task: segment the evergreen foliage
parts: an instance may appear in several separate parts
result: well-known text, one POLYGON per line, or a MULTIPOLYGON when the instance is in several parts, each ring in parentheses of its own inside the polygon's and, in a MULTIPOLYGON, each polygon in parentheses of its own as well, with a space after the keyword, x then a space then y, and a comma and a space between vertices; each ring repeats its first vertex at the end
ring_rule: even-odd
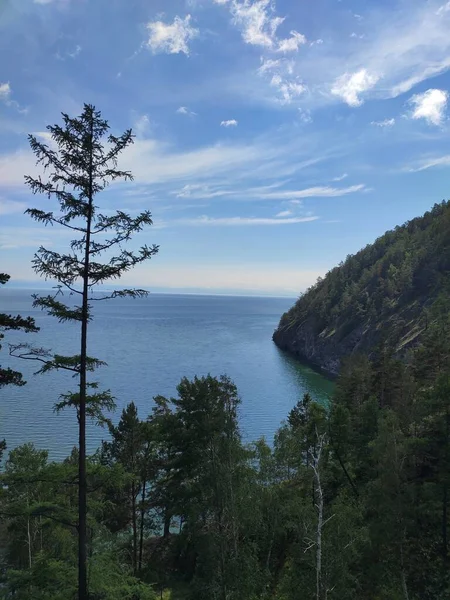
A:
POLYGON ((92 317, 92 302, 118 296, 138 297, 147 294, 143 289, 122 289, 100 298, 93 293, 101 284, 118 279, 130 269, 158 253, 158 246, 143 246, 136 253, 125 248, 133 235, 152 223, 150 211, 146 211, 133 218, 120 210, 113 214, 100 212, 96 197, 113 181, 133 179, 131 173, 118 169, 118 157, 133 141, 132 131, 128 130, 118 137, 110 133, 108 124, 94 106, 85 104, 81 115, 74 119, 62 113, 63 125, 47 126, 51 139, 50 145, 29 134, 29 143, 38 163, 46 172, 46 179, 26 176, 25 180, 31 191, 56 201, 58 208, 57 212, 32 208, 26 211, 36 222, 68 228, 75 236, 65 253, 40 247, 34 257, 33 266, 35 272, 46 279, 57 280, 56 293, 43 296, 34 295, 34 307, 41 308, 61 322, 72 321, 80 324, 80 353, 74 356, 59 355, 21 343, 13 348, 12 355, 39 362, 41 374, 56 370, 70 371, 78 380, 78 390, 62 395, 56 409, 61 410, 67 407, 75 409, 79 426, 78 463, 78 600, 88 600, 87 545, 86 419, 91 418, 100 423, 104 422, 104 410, 111 411, 114 407, 114 400, 109 390, 97 391, 97 382, 88 380, 88 374, 105 363, 88 355, 88 324, 92 317), (64 303, 61 298, 65 290, 78 299, 78 303, 64 303))
MULTIPOLYGON (((55 408, 74 407, 79 421, 80 443, 62 463, 49 462, 47 452, 29 443, 13 449, 2 466, 0 478, 0 598, 7 600, 151 600, 162 598, 178 600, 446 600, 450 597, 449 510, 450 482, 450 300, 448 292, 450 204, 436 205, 433 211, 387 234, 334 270, 303 296, 282 321, 284 326, 313 317, 317 333, 330 330, 341 336, 349 327, 389 325, 387 333, 370 355, 353 355, 343 363, 330 406, 322 406, 306 393, 287 415, 270 446, 264 438, 244 445, 239 426, 240 398, 235 384, 226 376, 182 378, 174 398, 155 396, 150 414, 140 417, 135 403, 129 402, 116 423, 102 412, 113 408, 113 398, 86 377, 104 362, 87 354, 87 335, 95 287, 157 253, 156 246, 131 253, 121 248, 134 232, 151 223, 149 212, 133 219, 121 212, 112 217, 99 213, 93 198, 113 179, 131 176, 116 169, 116 157, 132 140, 131 131, 102 143, 109 127, 93 107, 86 105, 78 120, 63 115, 64 127, 49 127, 54 144, 51 148, 29 137, 39 162, 50 171, 47 182, 26 178, 33 191, 57 198, 61 212, 28 211, 38 221, 68 227, 78 235, 66 255, 40 248, 33 263, 37 272, 57 280, 57 294, 34 298, 36 305, 62 321, 73 320, 80 324, 80 353, 74 356, 57 355, 28 345, 14 345, 13 354, 39 362, 42 372, 65 369, 78 379, 79 391, 62 395, 55 408), (104 442, 93 456, 85 456, 85 421, 88 416, 107 426, 104 442), (415 341, 402 361, 397 354, 407 328, 415 341), (79 298, 79 305, 65 304, 60 294, 64 288, 79 298), (107 252, 118 243, 120 249, 115 259, 107 252), (96 262, 105 250, 107 262, 96 262)), ((0 315, 0 335, 9 330, 37 331, 33 319, 0 315)), ((20 376, 2 372, 2 383, 24 384, 20 376)), ((142 295, 143 290, 118 290, 109 297, 142 295)))
POLYGON ((442 291, 450 292, 450 201, 434 205, 431 211, 389 231, 330 271, 298 299, 295 305, 282 316, 278 329, 280 333, 303 326, 308 321, 312 335, 328 340, 341 349, 343 355, 348 354, 357 342, 359 349, 369 353, 381 342, 388 343, 397 353, 404 354, 406 347, 417 344, 427 326, 428 310, 442 291))

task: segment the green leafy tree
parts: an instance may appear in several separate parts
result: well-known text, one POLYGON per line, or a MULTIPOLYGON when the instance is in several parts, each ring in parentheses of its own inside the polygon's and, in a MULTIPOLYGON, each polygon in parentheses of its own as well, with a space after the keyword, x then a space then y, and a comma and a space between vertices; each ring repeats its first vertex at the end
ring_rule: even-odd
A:
POLYGON ((116 426, 109 422, 108 429, 112 440, 103 442, 102 449, 102 461, 111 465, 117 464, 122 467, 126 477, 121 488, 117 488, 113 503, 116 507, 114 528, 123 529, 130 525, 132 529, 132 566, 135 573, 140 571, 142 566, 144 537, 148 504, 148 497, 150 493, 149 482, 155 471, 155 459, 149 424, 139 419, 136 405, 132 402, 123 409, 120 421, 116 426))
POLYGON ((236 387, 227 377, 216 378, 208 376, 191 380, 184 378, 178 386, 178 397, 165 401, 159 397, 156 417, 161 433, 160 443, 167 446, 167 450, 161 454, 169 458, 170 464, 165 469, 165 474, 158 485, 170 489, 169 493, 161 492, 160 497, 173 503, 168 508, 168 514, 181 520, 182 525, 180 542, 183 554, 189 558, 190 571, 196 598, 245 598, 244 589, 252 588, 252 577, 256 577, 254 557, 243 535, 243 508, 248 498, 245 485, 249 475, 246 459, 246 453, 241 443, 237 419, 237 413, 240 401, 236 387))
MULTIPOLYGON (((59 212, 28 208, 27 213, 35 220, 46 225, 58 225, 69 229, 75 235, 66 254, 40 247, 33 261, 34 271, 46 279, 56 279, 58 294, 34 297, 34 305, 45 310, 60 321, 76 321, 80 327, 80 351, 76 356, 52 355, 44 350, 21 345, 15 348, 14 355, 42 362, 41 372, 64 369, 79 379, 78 391, 64 394, 56 408, 75 407, 79 425, 79 495, 78 502, 79 564, 78 583, 80 600, 88 599, 87 578, 87 543, 86 528, 87 506, 86 469, 86 418, 91 417, 99 421, 103 420, 102 411, 114 407, 113 399, 109 391, 97 391, 97 383, 88 381, 88 373, 105 363, 88 355, 88 325, 92 317, 92 302, 99 299, 93 292, 95 287, 112 280, 118 279, 131 268, 155 255, 159 248, 144 246, 135 252, 123 248, 133 234, 152 224, 151 215, 146 211, 134 218, 120 210, 112 215, 101 213, 95 199, 112 181, 133 179, 131 173, 117 169, 118 157, 133 141, 132 131, 128 130, 120 136, 109 134, 109 124, 92 105, 85 105, 82 114, 76 118, 62 114, 63 125, 47 126, 52 139, 51 146, 39 141, 30 134, 29 141, 37 160, 47 174, 46 180, 26 176, 25 180, 33 193, 42 194, 58 202, 59 212), (75 305, 62 302, 59 294, 66 290, 80 300, 75 305), (114 247, 118 247, 118 255, 113 255, 114 247), (105 255, 105 262, 100 262, 101 255, 105 255)), ((134 297, 145 295, 143 290, 121 289, 105 297, 128 296, 134 297)))

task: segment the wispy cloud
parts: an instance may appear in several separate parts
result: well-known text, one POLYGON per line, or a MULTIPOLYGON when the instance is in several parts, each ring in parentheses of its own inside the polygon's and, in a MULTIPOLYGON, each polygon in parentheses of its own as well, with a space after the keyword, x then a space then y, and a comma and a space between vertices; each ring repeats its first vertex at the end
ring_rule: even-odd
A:
MULTIPOLYGON (((231 139, 207 145, 195 146, 189 149, 181 150, 172 142, 157 139, 146 132, 136 138, 134 144, 126 149, 120 158, 120 167, 133 173, 135 180, 129 187, 162 186, 167 193, 186 185, 195 184, 209 185, 214 184, 213 191, 217 191, 217 182, 225 190, 229 190, 231 180, 237 189, 246 181, 246 187, 257 180, 264 184, 269 180, 283 181, 287 178, 322 161, 334 151, 329 143, 324 151, 319 149, 317 137, 311 135, 299 137, 289 132, 282 133, 270 132, 254 139, 235 141, 231 139)), ((0 155, 0 185, 4 187, 23 186, 23 177, 25 173, 36 177, 42 170, 35 165, 35 157, 28 148, 19 151, 0 155)), ((143 132, 149 124, 143 115, 137 123, 143 132)))
POLYGON ((277 51, 282 53, 297 52, 300 46, 306 44, 307 40, 305 36, 294 30, 290 32, 291 37, 279 41, 277 51))
POLYGON ((199 35, 199 30, 195 28, 191 25, 191 15, 188 15, 183 19, 176 15, 173 23, 167 24, 161 21, 149 22, 147 26, 149 34, 147 45, 154 53, 165 53, 172 54, 183 53, 188 57, 190 52, 188 43, 199 35))
POLYGON ((34 155, 29 151, 22 150, 13 153, 0 155, 0 185, 4 187, 23 186, 24 180, 24 175, 37 176, 40 172, 39 168, 36 165, 36 161, 34 155))
POLYGON ((440 89, 430 89, 423 93, 414 95, 409 101, 413 108, 411 116, 414 119, 425 119, 430 124, 437 125, 441 125, 444 119, 446 108, 449 96, 448 92, 440 89))
POLYGON ((260 196, 263 199, 291 200, 305 198, 333 197, 337 197, 364 191, 366 191, 366 186, 362 184, 341 188, 326 186, 319 186, 298 190, 281 190, 267 193, 260 196))
POLYGON ((278 101, 282 104, 290 104, 292 101, 305 93, 307 89, 299 77, 294 75, 294 61, 286 59, 274 59, 270 58, 266 59, 262 58, 262 62, 257 71, 260 75, 264 75, 269 82, 270 86, 278 91, 278 101))
POLYGON ((180 114, 190 116, 197 116, 197 112, 196 114, 195 112, 190 110, 189 108, 184 106, 180 106, 176 111, 177 114, 180 114))
POLYGON ((20 202, 4 199, 0 197, 0 215, 4 215, 18 213, 23 213, 26 208, 26 204, 20 202))
POLYGON ((220 197, 232 194, 231 190, 222 189, 224 188, 214 189, 210 188, 208 185, 200 184, 186 184, 182 189, 171 192, 171 194, 179 198, 190 198, 194 197, 197 199, 209 199, 217 197, 220 197))
POLYGON ((187 185, 181 190, 176 193, 176 197, 188 197, 198 199, 202 199, 226 196, 232 199, 244 199, 248 201, 259 200, 288 201, 293 205, 301 205, 301 200, 307 198, 338 197, 356 193, 369 191, 364 184, 360 184, 341 188, 328 186, 318 186, 301 189, 294 189, 288 190, 284 189, 284 184, 276 184, 268 186, 262 186, 254 188, 245 186, 241 184, 233 188, 228 188, 223 186, 218 189, 212 188, 198 184, 193 185, 187 185))
POLYGON ((371 125, 381 128, 389 128, 395 125, 395 118, 390 118, 392 119, 386 119, 382 121, 373 121, 372 120, 371 125))
POLYGON ((343 173, 343 174, 334 178, 333 179, 332 181, 338 182, 343 180, 347 178, 348 176, 348 174, 347 173, 343 173))
POLYGON ((418 172, 430 169, 436 167, 450 167, 450 155, 444 155, 444 156, 426 159, 422 161, 416 166, 412 167, 408 167, 407 171, 414 172, 418 172))
POLYGON ((261 76, 266 74, 269 85, 279 93, 278 100, 281 104, 289 104, 305 92, 306 87, 300 77, 294 73, 291 62, 272 58, 278 54, 292 54, 298 52, 299 48, 307 44, 306 36, 295 30, 291 30, 289 38, 279 38, 277 34, 278 27, 285 21, 284 17, 277 16, 275 12, 275 3, 271 0, 233 0, 227 1, 215 0, 217 4, 228 5, 234 24, 240 29, 244 42, 248 44, 261 47, 266 55, 263 59, 263 63, 257 71, 261 76))
POLYGON ((73 59, 77 57, 81 52, 82 51, 82 47, 80 45, 76 45, 75 49, 71 52, 68 53, 69 57, 73 59))
POLYGON ((50 229, 43 227, 33 227, 12 226, 8 227, 2 227, 0 234, 0 248, 5 249, 32 248, 37 248, 41 246, 49 247, 53 246, 57 246, 61 243, 66 244, 71 237, 69 230, 62 228, 55 227, 50 229))
POLYGON ((220 126, 227 127, 225 128, 231 127, 235 127, 238 125, 238 121, 234 119, 229 119, 231 120, 225 120, 221 121, 220 126))
POLYGON ((285 211, 281 211, 275 215, 277 216, 275 217, 279 218, 288 217, 292 215, 294 213, 290 210, 283 210, 285 211))
POLYGON ((26 113, 28 109, 24 109, 20 107, 19 103, 12 99, 12 90, 9 82, 0 83, 0 101, 4 103, 6 106, 15 108, 19 113, 26 113))
POLYGON ((182 219, 177 221, 177 224, 196 226, 227 226, 225 227, 246 226, 285 225, 289 225, 310 222, 320 219, 316 216, 281 218, 278 217, 274 218, 250 217, 209 217, 205 215, 199 217, 191 219, 182 219))
POLYGON ((134 124, 133 130, 136 134, 139 137, 143 137, 148 133, 150 126, 150 120, 148 116, 149 115, 144 114, 137 118, 134 124))
POLYGON ((247 0, 240 2, 237 0, 233 0, 229 3, 230 8, 235 24, 239 26, 241 30, 243 39, 248 44, 270 48, 274 47, 276 40, 276 33, 277 29, 284 19, 274 15, 274 3, 270 0, 258 0, 251 2, 247 0))
POLYGON ((0 100, 7 102, 10 100, 11 92, 11 88, 9 82, 4 82, 6 83, 0 83, 0 100))
POLYGON ((364 103, 361 95, 374 87, 380 77, 374 73, 370 73, 364 68, 354 73, 346 73, 338 77, 331 88, 331 93, 336 96, 341 97, 349 106, 358 107, 364 103))
POLYGON ((450 11, 450 1, 445 4, 439 7, 437 11, 436 12, 437 15, 441 15, 445 13, 450 11))
MULTIPOLYGON (((276 34, 281 23, 275 22, 276 28, 269 28, 269 24, 275 16, 274 4, 258 3, 252 14, 262 17, 255 21, 265 26, 266 35, 261 37, 264 62, 257 71, 274 89, 278 89, 274 84, 284 81, 303 85, 308 93, 293 97, 290 101, 298 101, 303 108, 316 108, 340 99, 353 107, 358 107, 367 99, 390 99, 411 90, 415 85, 450 69, 450 13, 445 4, 439 12, 436 0, 425 2, 412 0, 407 9, 399 7, 396 2, 388 12, 386 6, 374 6, 360 22, 359 29, 354 32, 358 39, 358 52, 355 52, 355 40, 347 36, 336 37, 332 43, 321 45, 320 52, 315 44, 303 44, 298 53, 291 53, 286 63, 278 62, 280 38, 276 34), (274 73, 280 76, 273 80, 274 73)), ((235 2, 231 0, 225 4, 233 13, 235 2)), ((246 2, 246 11, 254 5, 246 2)), ((265 99, 268 95, 260 94, 260 98, 265 99)), ((243 84, 243 93, 249 92, 243 84)), ((260 39, 257 35, 251 39, 260 39)))

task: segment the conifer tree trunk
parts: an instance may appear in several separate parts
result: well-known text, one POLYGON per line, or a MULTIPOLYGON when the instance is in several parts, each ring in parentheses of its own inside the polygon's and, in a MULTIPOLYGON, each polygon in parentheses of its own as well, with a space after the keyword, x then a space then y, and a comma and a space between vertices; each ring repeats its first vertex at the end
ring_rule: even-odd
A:
POLYGON ((87 534, 86 530, 87 520, 87 495, 86 472, 86 405, 87 383, 87 341, 89 274, 90 244, 93 196, 92 192, 93 164, 92 144, 93 140, 93 122, 91 119, 90 126, 89 182, 88 212, 87 216, 83 279, 82 302, 81 339, 80 364, 79 422, 79 512, 78 535, 79 539, 78 554, 79 600, 88 600, 87 579, 87 534))
MULTIPOLYGON (((81 327, 80 352, 74 356, 54 354, 42 348, 34 348, 27 344, 11 345, 10 355, 41 362, 40 374, 60 369, 75 374, 79 384, 77 392, 61 394, 55 408, 58 412, 68 407, 76 409, 79 428, 78 489, 78 600, 88 600, 87 565, 88 552, 87 521, 86 442, 86 421, 88 417, 100 423, 105 423, 104 410, 112 410, 115 406, 113 396, 109 390, 90 393, 90 387, 97 389, 98 382, 88 382, 87 375, 106 363, 87 354, 88 323, 90 318, 90 301, 100 300, 94 296, 93 288, 113 279, 118 279, 131 268, 154 256, 159 251, 157 246, 142 246, 136 253, 123 248, 135 233, 152 224, 150 211, 144 211, 134 218, 121 211, 108 215, 100 213, 94 202, 97 195, 115 180, 132 180, 131 172, 117 169, 117 158, 134 140, 130 129, 118 137, 108 134, 109 126, 94 106, 85 104, 80 118, 71 118, 63 112, 63 126, 48 126, 56 151, 30 134, 29 141, 38 163, 47 171, 47 180, 26 176, 25 180, 33 193, 38 193, 57 200, 61 214, 38 209, 30 209, 26 211, 34 220, 45 225, 57 224, 74 232, 77 237, 70 242, 70 251, 66 254, 40 247, 32 260, 35 273, 57 282, 56 293, 45 296, 34 295, 33 307, 39 307, 62 322, 66 321, 77 322, 81 327), (70 306, 60 301, 64 288, 80 298, 80 304, 70 306), (100 255, 119 247, 119 253, 100 263, 100 255)), ((147 294, 144 289, 120 289, 100 298, 141 297, 147 294)), ((36 330, 32 319, 16 323, 15 329, 36 330)), ((21 385, 20 374, 11 373, 12 382, 21 385)), ((5 283, 8 277, 0 273, 0 283, 5 283)))

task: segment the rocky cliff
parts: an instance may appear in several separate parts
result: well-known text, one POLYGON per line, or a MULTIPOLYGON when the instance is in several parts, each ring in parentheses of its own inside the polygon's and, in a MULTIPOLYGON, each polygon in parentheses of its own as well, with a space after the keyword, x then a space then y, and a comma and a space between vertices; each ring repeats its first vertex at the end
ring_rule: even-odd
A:
POLYGON ((450 294, 450 202, 444 202, 434 206, 430 212, 388 232, 332 270, 304 294, 288 312, 283 315, 273 337, 274 342, 281 348, 334 376, 338 373, 342 359, 356 352, 373 354, 381 343, 388 343, 400 358, 406 354, 407 349, 419 342, 421 333, 426 327, 434 303, 439 296, 450 294))

